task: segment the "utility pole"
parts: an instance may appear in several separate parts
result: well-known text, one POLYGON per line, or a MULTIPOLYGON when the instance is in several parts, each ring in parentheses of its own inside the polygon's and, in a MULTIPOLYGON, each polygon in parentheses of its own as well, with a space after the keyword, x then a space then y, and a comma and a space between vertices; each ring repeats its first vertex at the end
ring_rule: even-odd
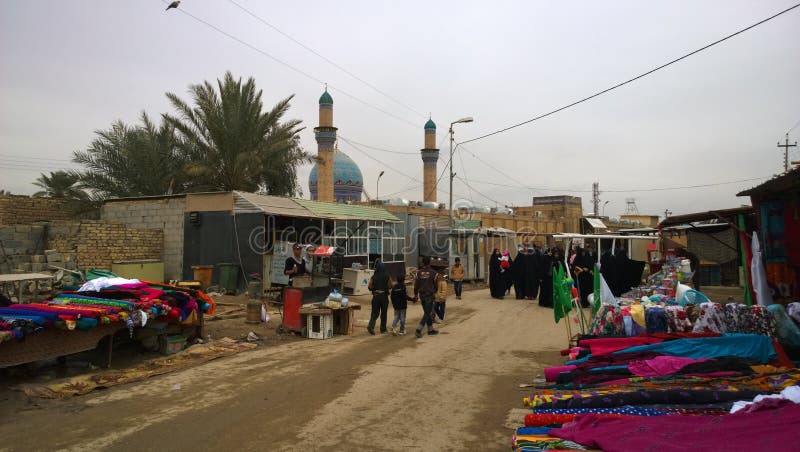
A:
POLYGON ((786 173, 789 169, 789 147, 797 147, 797 141, 794 142, 794 144, 789 144, 788 139, 788 133, 786 133, 785 140, 785 144, 777 143, 777 147, 784 148, 784 169, 786 173))
POLYGON ((600 211, 599 207, 600 201, 599 197, 600 193, 599 188, 599 182, 594 182, 592 185, 592 194, 593 212, 594 216, 599 216, 600 211))

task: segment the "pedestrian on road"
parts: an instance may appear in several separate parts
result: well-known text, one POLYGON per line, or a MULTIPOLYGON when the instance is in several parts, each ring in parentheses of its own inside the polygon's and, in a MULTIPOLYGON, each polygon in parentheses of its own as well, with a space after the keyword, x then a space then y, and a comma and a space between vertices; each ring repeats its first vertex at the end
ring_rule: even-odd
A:
POLYGON ((415 332, 416 338, 421 338, 423 329, 427 324, 428 335, 435 335, 439 332, 433 328, 433 306, 434 296, 437 289, 436 280, 437 274, 430 266, 430 257, 425 256, 422 260, 422 267, 418 269, 414 284, 414 295, 420 300, 423 310, 423 315, 415 332))
POLYGON ((434 299, 433 309, 436 316, 440 320, 439 324, 444 321, 447 293, 448 288, 445 274, 447 270, 443 269, 437 275, 437 290, 434 299))
POLYGON ((391 300, 394 311, 394 318, 391 327, 392 334, 397 335, 405 335, 406 333, 405 326, 408 300, 416 303, 417 299, 408 295, 405 283, 406 275, 402 274, 398 279, 397 283, 391 288, 391 300), (398 322, 399 324, 399 328, 397 328, 398 322))
POLYGON ((497 299, 503 299, 505 291, 502 276, 500 260, 501 258, 500 249, 495 248, 490 258, 489 267, 489 284, 491 297, 497 299))
POLYGON ((535 300, 539 295, 541 285, 543 262, 543 256, 540 248, 534 245, 535 246, 529 246, 525 261, 525 297, 529 300, 535 300))
POLYGON ((371 335, 375 335, 374 326, 379 315, 381 320, 380 327, 381 334, 387 334, 387 319, 389 299, 389 293, 394 285, 394 282, 387 272, 383 262, 377 262, 375 266, 375 272, 369 282, 368 287, 373 293, 370 320, 367 329, 371 335))
POLYGON ((504 287, 504 295, 509 295, 514 282, 513 275, 513 264, 511 256, 507 249, 503 251, 501 259, 501 268, 504 287))
POLYGON ((460 257, 456 257, 455 262, 451 269, 450 274, 450 279, 452 280, 455 294, 457 300, 461 300, 463 280, 465 276, 465 269, 461 262, 460 257))
POLYGON ((527 248, 521 245, 518 249, 518 253, 515 258, 512 265, 512 273, 514 281, 515 299, 520 300, 525 299, 525 279, 527 259, 527 248))

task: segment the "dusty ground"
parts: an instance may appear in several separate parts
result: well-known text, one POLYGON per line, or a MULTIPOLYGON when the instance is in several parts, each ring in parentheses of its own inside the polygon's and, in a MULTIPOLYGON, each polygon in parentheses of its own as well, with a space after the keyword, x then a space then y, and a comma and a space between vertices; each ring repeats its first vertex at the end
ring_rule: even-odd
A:
MULTIPOLYGON (((491 301, 486 290, 465 292, 464 301, 448 301, 447 320, 438 336, 416 339, 413 334, 402 337, 368 335, 364 328, 369 310, 360 311, 357 335, 326 340, 272 340, 256 349, 186 370, 64 401, 28 400, 18 393, 0 403, 0 450, 223 450, 508 450, 511 431, 505 424, 510 410, 519 408, 525 392, 516 386, 531 381, 546 366, 563 362, 557 351, 566 346, 565 326, 553 324, 552 312, 527 301, 491 301)), ((418 321, 422 312, 418 304, 409 308, 409 322, 418 321)), ((247 330, 242 318, 225 320, 239 325, 235 331, 247 330)), ((228 326, 220 324, 219 334, 228 326)))

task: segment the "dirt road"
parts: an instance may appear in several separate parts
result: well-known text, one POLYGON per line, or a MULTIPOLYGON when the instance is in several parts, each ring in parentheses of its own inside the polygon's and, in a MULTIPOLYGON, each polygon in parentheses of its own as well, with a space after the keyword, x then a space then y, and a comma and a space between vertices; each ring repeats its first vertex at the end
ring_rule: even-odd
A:
MULTIPOLYGON (((441 335, 416 339, 412 334, 402 337, 368 335, 364 328, 370 310, 361 311, 357 335, 322 341, 308 340, 263 347, 186 370, 64 401, 39 401, 21 410, 0 409, 0 450, 304 450, 508 450, 511 431, 505 425, 510 408, 519 408, 525 392, 516 388, 519 383, 530 382, 544 367, 564 361, 556 352, 566 345, 564 326, 553 324, 552 311, 528 301, 491 300, 486 290, 465 292, 463 301, 448 300, 446 324, 440 328, 441 335)), ((418 304, 409 308, 409 321, 417 322, 422 314, 418 304)))

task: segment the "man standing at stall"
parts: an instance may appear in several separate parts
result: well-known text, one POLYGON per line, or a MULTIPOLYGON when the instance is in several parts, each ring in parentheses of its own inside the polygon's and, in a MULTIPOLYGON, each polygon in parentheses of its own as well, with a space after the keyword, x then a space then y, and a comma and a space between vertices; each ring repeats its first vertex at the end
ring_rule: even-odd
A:
POLYGON ((293 286, 293 279, 298 276, 302 276, 310 274, 310 264, 302 256, 302 245, 296 243, 292 246, 293 256, 288 257, 285 262, 285 267, 284 274, 289 276, 289 286, 293 286))
POLYGON ((431 260, 428 256, 422 258, 422 266, 417 272, 414 283, 414 295, 419 299, 423 309, 423 315, 415 332, 416 338, 421 338, 423 329, 427 324, 428 335, 435 335, 439 332, 433 328, 433 306, 434 296, 437 290, 437 272, 432 269, 430 265, 431 260))

